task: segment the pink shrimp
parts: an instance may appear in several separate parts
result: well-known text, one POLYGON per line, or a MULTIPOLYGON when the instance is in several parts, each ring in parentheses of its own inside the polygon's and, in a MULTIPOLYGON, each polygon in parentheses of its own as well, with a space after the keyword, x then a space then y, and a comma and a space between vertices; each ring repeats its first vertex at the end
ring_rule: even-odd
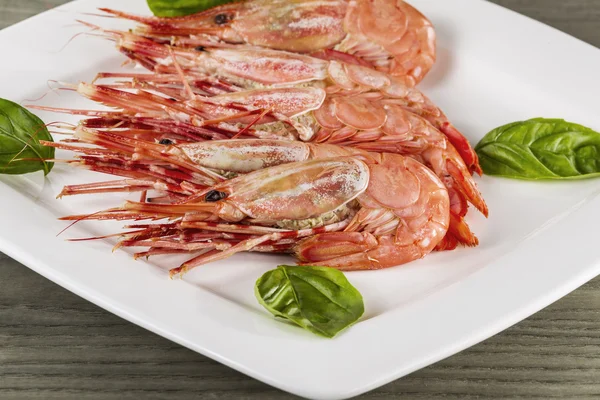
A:
MULTIPOLYGON (((397 100, 388 98, 380 93, 362 93, 352 96, 333 94, 327 95, 325 91, 316 87, 298 87, 255 90, 218 95, 210 97, 196 96, 189 101, 163 98, 139 89, 134 93, 101 85, 79 84, 78 92, 105 105, 122 108, 121 114, 108 113, 108 122, 99 123, 97 118, 83 123, 87 126, 93 125, 105 128, 112 124, 123 128, 136 123, 157 129, 157 142, 169 131, 176 134, 173 138, 180 142, 210 139, 223 139, 222 135, 230 131, 229 137, 249 137, 287 139, 336 144, 364 149, 371 151, 396 153, 412 157, 428 166, 442 179, 450 194, 453 217, 445 249, 454 249, 458 243, 474 247, 479 242, 463 219, 467 212, 468 201, 487 216, 487 206, 466 166, 448 139, 425 119, 397 104, 397 100), (215 129, 214 135, 196 135, 198 128, 210 132, 215 129), (119 115, 120 120, 117 124, 114 119, 119 115)), ((148 167, 137 165, 121 176, 140 180, 140 172, 148 167)), ((129 133, 147 137, 151 132, 129 129, 129 133)), ((104 161, 101 168, 97 165, 89 166, 95 169, 107 169, 104 161)), ((91 136, 81 131, 78 137, 84 139, 91 136)), ((107 186, 103 190, 118 190, 113 186, 107 186)), ((101 140, 100 144, 105 145, 111 141, 101 140)), ((160 87, 154 87, 153 92, 160 91, 160 87)), ((132 165, 122 160, 121 164, 132 165)))
POLYGON ((135 32, 161 43, 171 43, 180 47, 195 47, 218 43, 242 44, 309 54, 329 60, 338 60, 366 65, 394 76, 406 78, 406 82, 412 86, 421 81, 434 64, 436 57, 436 41, 434 27, 425 16, 405 1, 398 0, 253 0, 228 4, 189 16, 178 18, 143 17, 108 9, 101 9, 110 14, 143 23, 135 32))
MULTIPOLYGON (((425 118, 445 135, 459 153, 470 172, 481 175, 481 169, 477 155, 469 142, 436 105, 420 91, 407 85, 405 81, 360 65, 336 61, 326 61, 304 55, 275 50, 202 47, 201 51, 190 49, 174 48, 154 42, 148 39, 128 32, 106 31, 105 33, 117 42, 117 48, 137 63, 158 74, 158 79, 143 83, 154 86, 160 85, 164 88, 167 84, 171 85, 184 77, 197 89, 208 95, 270 87, 313 86, 324 88, 328 94, 335 94, 339 96, 352 96, 359 93, 374 91, 382 94, 408 110, 425 118)), ((140 74, 128 75, 135 81, 140 80, 140 74)), ((118 76, 125 78, 128 74, 124 73, 118 76)), ((103 74, 99 77, 110 75, 103 74)))
MULTIPOLYGON (((149 156, 158 151, 175 164, 187 163, 205 169, 246 173, 205 188, 179 204, 156 204, 140 202, 127 202, 123 207, 91 215, 87 219, 173 219, 168 224, 130 225, 134 231, 125 235, 119 246, 149 247, 149 251, 137 255, 163 254, 170 252, 201 253, 179 267, 171 270, 171 275, 183 273, 197 266, 223 259, 242 251, 274 251, 294 254, 302 263, 324 265, 345 270, 367 270, 397 266, 425 257, 442 241, 447 232, 450 218, 448 193, 440 180, 426 167, 413 159, 394 154, 378 154, 330 145, 268 140, 240 140, 198 143, 178 146, 142 146, 137 157, 149 156)), ((63 219, 76 220, 81 216, 71 216, 63 219)))

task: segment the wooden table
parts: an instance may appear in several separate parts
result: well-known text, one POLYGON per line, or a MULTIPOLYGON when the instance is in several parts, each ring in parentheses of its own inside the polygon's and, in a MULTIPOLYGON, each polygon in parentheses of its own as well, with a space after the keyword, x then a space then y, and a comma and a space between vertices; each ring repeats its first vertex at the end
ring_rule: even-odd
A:
MULTIPOLYGON (((0 253, 0 399, 265 399, 282 399, 292 397, 127 322, 68 292, 0 253)), ((433 399, 498 398, 600 398, 600 279, 596 279, 550 307, 502 333, 468 350, 365 395, 363 399, 390 398, 433 399)), ((500 4, 542 21, 600 47, 600 0, 493 0, 500 4)), ((0 28, 65 2, 61 0, 0 0, 0 28)), ((4 63, 10 59, 4 54, 4 63)))

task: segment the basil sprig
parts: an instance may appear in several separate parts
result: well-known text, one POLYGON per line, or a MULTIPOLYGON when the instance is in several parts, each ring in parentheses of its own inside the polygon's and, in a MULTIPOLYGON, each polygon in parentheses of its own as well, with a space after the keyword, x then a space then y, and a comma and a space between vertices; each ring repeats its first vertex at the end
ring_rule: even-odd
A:
POLYGON ((485 174, 495 176, 529 180, 573 180, 600 177, 600 134, 589 128, 559 119, 545 119, 540 118, 508 124, 493 130, 482 139, 475 149, 479 157, 482 168, 485 174))
POLYGON ((54 148, 43 146, 39 140, 52 141, 52 137, 42 120, 21 106, 13 102, 0 98, 0 174, 24 174, 41 170, 46 175, 50 172, 54 164, 45 160, 53 159, 55 152, 54 148))
POLYGON ((281 265, 276 269, 268 272, 256 281, 255 294, 259 302, 269 311, 277 317, 281 317, 298 325, 314 333, 331 339, 340 332, 356 322, 364 314, 364 307, 362 295, 348 281, 342 272, 333 268, 321 267, 289 266, 281 265))
POLYGON ((162 17, 175 17, 184 16, 203 11, 216 6, 232 2, 234 0, 147 0, 148 5, 155 16, 162 17))

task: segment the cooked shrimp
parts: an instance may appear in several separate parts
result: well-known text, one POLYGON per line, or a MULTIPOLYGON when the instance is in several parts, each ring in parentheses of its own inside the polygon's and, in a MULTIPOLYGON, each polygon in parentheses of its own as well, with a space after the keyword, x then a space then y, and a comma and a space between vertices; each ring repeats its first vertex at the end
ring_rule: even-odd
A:
POLYGON ((399 0, 252 0, 223 5, 197 14, 179 18, 142 17, 110 9, 101 9, 110 14, 143 23, 135 32, 145 37, 151 38, 159 43, 171 43, 179 47, 201 47, 208 44, 214 46, 219 43, 244 44, 279 50, 312 54, 321 58, 365 65, 394 76, 406 78, 406 82, 413 86, 421 81, 434 64, 436 57, 436 41, 434 27, 425 16, 405 1, 399 0))
MULTIPOLYGON (((345 270, 380 269, 404 264, 422 258, 435 249, 447 232, 450 218, 448 193, 439 178, 421 163, 399 155, 370 153, 359 150, 329 145, 259 140, 210 142, 169 147, 161 152, 164 160, 172 165, 194 165, 198 173, 213 170, 235 172, 252 171, 207 187, 178 204, 157 204, 128 201, 123 207, 91 215, 87 219, 176 219, 170 224, 138 226, 139 230, 127 235, 119 245, 151 248, 144 255, 173 251, 182 252, 201 252, 198 256, 171 271, 172 274, 183 273, 197 266, 222 259, 243 251, 281 251, 294 253, 301 262, 325 265, 345 270)), ((138 159, 158 150, 149 145, 139 148, 138 159)), ((64 219, 81 219, 79 215, 64 219)))

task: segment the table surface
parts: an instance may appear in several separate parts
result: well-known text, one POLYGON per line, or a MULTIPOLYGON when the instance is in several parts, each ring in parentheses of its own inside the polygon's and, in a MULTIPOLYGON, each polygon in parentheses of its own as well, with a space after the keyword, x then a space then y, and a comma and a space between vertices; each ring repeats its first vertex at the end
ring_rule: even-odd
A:
MULTIPOLYGON (((210 399, 284 399, 292 396, 264 384, 125 321, 74 295, 0 253, 0 399, 163 399, 205 398, 210 399)), ((399 397, 415 399, 516 398, 600 398, 600 277, 544 310, 498 335, 461 353, 364 395, 360 399, 399 397)), ((497 3, 539 20, 600 47, 600 0, 492 0, 497 3)), ((63 0, 0 0, 0 29, 67 1, 63 0)))

